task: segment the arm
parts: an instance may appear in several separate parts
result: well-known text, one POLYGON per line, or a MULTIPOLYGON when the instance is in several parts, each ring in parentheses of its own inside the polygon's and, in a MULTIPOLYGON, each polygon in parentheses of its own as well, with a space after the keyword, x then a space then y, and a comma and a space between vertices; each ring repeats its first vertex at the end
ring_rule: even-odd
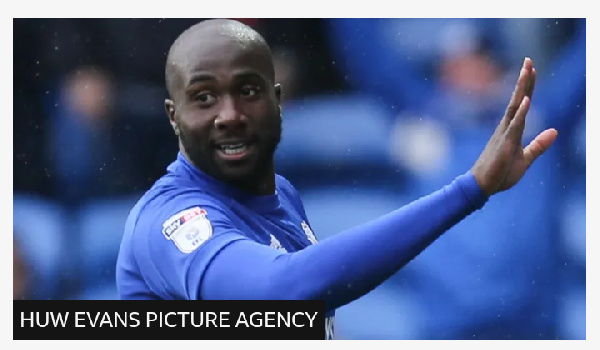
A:
POLYGON ((487 198, 481 191, 472 174, 468 173, 457 178, 453 183, 434 193, 380 218, 337 235, 297 252, 285 254, 250 240, 235 241, 221 251, 214 259, 206 271, 200 294, 203 299, 310 299, 325 300, 327 311, 333 310, 362 296, 384 281, 416 256, 443 233, 473 211, 481 207, 487 198))

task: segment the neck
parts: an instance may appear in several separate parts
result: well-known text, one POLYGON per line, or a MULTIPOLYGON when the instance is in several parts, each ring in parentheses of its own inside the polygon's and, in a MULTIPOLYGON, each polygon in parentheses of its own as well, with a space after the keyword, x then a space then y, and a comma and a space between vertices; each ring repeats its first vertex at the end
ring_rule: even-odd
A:
POLYGON ((276 189, 274 166, 271 161, 271 164, 255 174, 255 175, 239 180, 224 181, 227 183, 250 194, 261 196, 275 194, 275 187, 276 189))
POLYGON ((224 179, 203 169, 203 168, 194 162, 182 146, 180 149, 185 157, 194 167, 231 186, 241 190, 249 194, 258 196, 271 195, 275 194, 275 190, 276 186, 275 177, 274 163, 272 159, 270 161, 267 165, 259 167, 254 173, 240 179, 224 179))

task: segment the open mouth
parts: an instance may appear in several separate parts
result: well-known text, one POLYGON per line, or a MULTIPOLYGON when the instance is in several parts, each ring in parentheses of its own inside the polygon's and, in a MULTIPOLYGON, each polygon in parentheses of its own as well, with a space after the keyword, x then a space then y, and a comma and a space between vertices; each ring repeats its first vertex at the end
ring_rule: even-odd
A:
POLYGON ((227 160, 241 160, 250 154, 253 148, 253 143, 249 142, 232 142, 230 143, 223 143, 216 146, 217 152, 220 158, 227 160))
POLYGON ((227 155, 233 155, 240 154, 248 150, 248 145, 244 143, 238 143, 236 144, 227 144, 219 146, 220 150, 226 154, 227 155))

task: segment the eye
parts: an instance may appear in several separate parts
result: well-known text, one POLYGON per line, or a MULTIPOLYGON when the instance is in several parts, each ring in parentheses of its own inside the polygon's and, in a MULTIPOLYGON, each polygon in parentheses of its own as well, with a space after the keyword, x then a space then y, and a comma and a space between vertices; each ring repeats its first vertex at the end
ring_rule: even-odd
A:
POLYGON ((216 101, 216 97, 212 94, 208 92, 202 92, 194 96, 194 100, 199 102, 204 105, 210 105, 212 104, 216 101))
POLYGON ((242 87, 241 92, 243 96, 248 97, 254 97, 258 96, 260 92, 260 88, 256 86, 250 85, 246 85, 242 87))

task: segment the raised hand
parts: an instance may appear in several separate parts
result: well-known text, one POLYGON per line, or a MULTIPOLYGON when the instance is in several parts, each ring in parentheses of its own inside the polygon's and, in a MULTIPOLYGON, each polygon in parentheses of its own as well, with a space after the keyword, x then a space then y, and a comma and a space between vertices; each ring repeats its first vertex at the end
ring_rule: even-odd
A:
POLYGON ((525 149, 522 144, 522 137, 525 125, 525 119, 530 106, 536 79, 536 72, 531 58, 525 58, 518 80, 504 116, 477 161, 471 169, 479 186, 488 196, 508 189, 515 185, 523 176, 531 164, 552 145, 558 134, 555 129, 548 129, 540 133, 525 149))

